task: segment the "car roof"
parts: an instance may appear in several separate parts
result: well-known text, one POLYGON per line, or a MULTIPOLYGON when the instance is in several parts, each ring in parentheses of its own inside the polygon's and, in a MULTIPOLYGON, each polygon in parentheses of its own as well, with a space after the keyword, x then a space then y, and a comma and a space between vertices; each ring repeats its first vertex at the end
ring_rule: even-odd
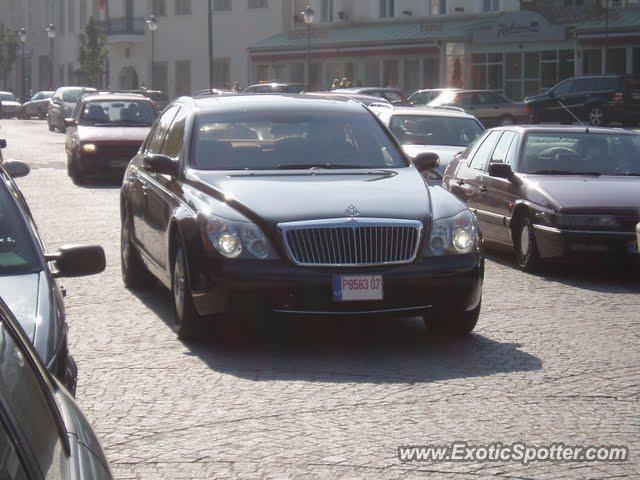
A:
POLYGON ((640 132, 637 132, 620 128, 583 126, 569 125, 520 125, 518 126, 505 126, 492 128, 491 130, 507 130, 511 131, 516 130, 522 133, 584 133, 605 134, 628 135, 640 135, 640 132))
POLYGON ((350 88, 341 88, 333 90, 331 92, 342 93, 365 93, 369 91, 382 91, 397 92, 401 92, 400 88, 378 87, 354 87, 350 88))
POLYGON ((284 86, 305 86, 306 88, 306 85, 302 83, 290 83, 272 82, 268 82, 266 83, 261 83, 250 85, 247 88, 265 86, 279 87, 284 86))
POLYGON ((449 91, 453 92, 462 91, 462 89, 456 88, 433 88, 431 89, 423 89, 417 90, 413 93, 433 92, 442 92, 449 91))
POLYGON ((231 113, 272 110, 294 112, 324 111, 331 112, 366 112, 365 108, 358 102, 346 97, 342 98, 328 96, 297 94, 273 94, 269 95, 242 95, 216 96, 197 98, 184 97, 178 101, 192 101, 196 109, 200 112, 231 113))
POLYGON ((117 100, 126 101, 135 101, 133 100, 152 102, 149 98, 145 96, 140 94, 126 93, 121 94, 113 93, 97 93, 95 94, 88 94, 83 96, 83 101, 93 101, 97 100, 106 101, 119 101, 117 100))

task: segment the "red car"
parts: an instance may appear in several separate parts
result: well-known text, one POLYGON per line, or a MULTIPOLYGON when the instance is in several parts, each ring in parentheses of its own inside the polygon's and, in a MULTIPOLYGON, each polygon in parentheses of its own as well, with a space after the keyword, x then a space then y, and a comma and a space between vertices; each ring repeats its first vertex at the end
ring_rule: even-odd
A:
POLYGON ((146 137, 158 114, 157 108, 151 100, 141 95, 133 94, 87 94, 79 101, 72 118, 65 120, 67 131, 66 145, 68 174, 76 184, 89 177, 115 177, 123 174, 130 160, 135 156, 146 137))

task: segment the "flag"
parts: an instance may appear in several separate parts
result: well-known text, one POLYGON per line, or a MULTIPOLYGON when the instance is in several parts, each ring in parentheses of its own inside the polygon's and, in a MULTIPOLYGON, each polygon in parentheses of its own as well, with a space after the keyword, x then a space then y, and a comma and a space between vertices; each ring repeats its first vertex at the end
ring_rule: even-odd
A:
POLYGON ((106 0, 99 0, 98 3, 98 7, 99 11, 104 11, 106 7, 106 0))

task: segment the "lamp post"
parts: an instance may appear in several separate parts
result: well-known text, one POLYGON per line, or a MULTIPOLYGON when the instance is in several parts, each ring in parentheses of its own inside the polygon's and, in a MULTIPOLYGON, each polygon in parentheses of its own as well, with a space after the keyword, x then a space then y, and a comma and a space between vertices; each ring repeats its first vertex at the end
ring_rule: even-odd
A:
POLYGON ((213 9, 212 0, 208 0, 208 45, 209 79, 209 87, 210 91, 213 91, 214 85, 214 72, 213 41, 213 9))
POLYGON ((310 87, 311 81, 311 26, 314 20, 314 11, 308 4, 304 11, 301 13, 304 19, 304 21, 307 27, 307 88, 312 88, 310 87))
POLYGON ((26 100, 25 97, 25 76, 26 78, 25 69, 25 44, 27 37, 26 29, 22 28, 18 32, 18 37, 22 45, 21 66, 21 100, 24 104, 26 100))
POLYGON ((154 78, 154 74, 155 52, 155 32, 158 28, 158 22, 156 16, 152 14, 153 15, 149 15, 145 21, 151 33, 151 89, 155 89, 154 78))
POLYGON ((53 91, 54 83, 54 41, 56 34, 56 30, 54 24, 49 24, 45 29, 50 40, 50 68, 49 89, 53 91))

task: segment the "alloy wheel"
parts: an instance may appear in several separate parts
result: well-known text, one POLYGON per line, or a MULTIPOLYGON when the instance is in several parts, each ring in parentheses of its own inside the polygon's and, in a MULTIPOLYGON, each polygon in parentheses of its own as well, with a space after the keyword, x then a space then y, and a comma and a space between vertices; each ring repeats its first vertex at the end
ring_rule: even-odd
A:
POLYGON ((597 106, 591 109, 589 117, 590 124, 594 126, 598 126, 602 125, 604 116, 604 114, 601 108, 597 106))
POLYGON ((176 324, 180 326, 184 313, 185 306, 186 286, 185 268, 184 261, 184 256, 180 248, 176 254, 176 257, 173 276, 173 287, 174 303, 176 312, 175 319, 176 324))

